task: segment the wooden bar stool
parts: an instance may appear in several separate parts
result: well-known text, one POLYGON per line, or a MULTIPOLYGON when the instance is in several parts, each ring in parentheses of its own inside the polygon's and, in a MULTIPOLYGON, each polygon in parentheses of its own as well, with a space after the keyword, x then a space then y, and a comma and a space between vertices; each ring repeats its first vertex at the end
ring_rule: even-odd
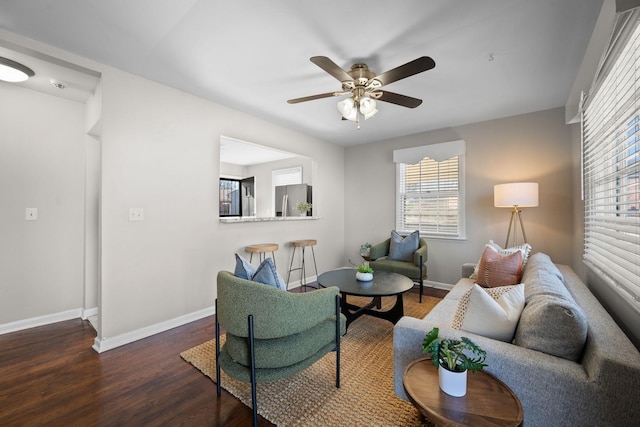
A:
POLYGON ((266 252, 271 252, 273 261, 274 261, 274 265, 276 264, 275 259, 274 251, 278 250, 279 246, 275 243, 265 243, 261 244, 255 244, 249 245, 245 247, 245 251, 250 253, 250 263, 254 253, 258 253, 259 258, 259 262, 263 262, 266 256, 266 252))
POLYGON ((316 261, 315 256, 314 247, 317 243, 317 241, 313 239, 307 239, 303 240, 297 240, 289 242, 290 246, 294 248, 291 259, 290 268, 288 272, 287 283, 287 289, 288 289, 291 273, 292 271, 301 270, 301 277, 300 281, 301 285, 305 290, 308 285, 306 278, 305 253, 305 248, 309 246, 311 247, 316 277, 318 274, 316 261), (294 263, 296 248, 301 248, 301 258, 300 267, 294 268, 292 267, 294 263))

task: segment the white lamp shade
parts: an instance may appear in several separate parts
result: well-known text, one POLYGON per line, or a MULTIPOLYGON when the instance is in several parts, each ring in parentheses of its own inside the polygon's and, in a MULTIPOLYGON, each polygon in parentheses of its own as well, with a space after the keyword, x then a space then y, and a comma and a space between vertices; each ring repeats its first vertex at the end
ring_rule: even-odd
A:
POLYGON ((364 114, 365 120, 367 120, 372 117, 376 115, 379 112, 377 111, 379 110, 375 109, 366 114, 364 114))
POLYGON ((494 207, 507 207, 511 208, 515 206, 522 207, 534 207, 538 206, 538 183, 508 183, 506 184, 494 185, 494 207))
POLYGON ((375 110, 376 110, 376 101, 372 99, 368 96, 363 96, 360 100, 360 110, 362 114, 366 116, 367 115, 371 113, 375 110))
POLYGON ((353 99, 351 98, 347 98, 337 103, 337 108, 342 115, 346 117, 353 111, 355 104, 353 99))
POLYGON ((355 121, 356 121, 357 117, 357 109, 354 108, 350 110, 351 111, 347 114, 344 114, 343 117, 348 120, 355 121))

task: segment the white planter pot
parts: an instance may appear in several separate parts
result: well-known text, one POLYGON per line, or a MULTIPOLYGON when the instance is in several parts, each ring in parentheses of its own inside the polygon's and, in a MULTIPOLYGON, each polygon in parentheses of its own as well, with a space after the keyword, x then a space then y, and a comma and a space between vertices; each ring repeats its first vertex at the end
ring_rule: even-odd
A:
POLYGON ((450 395, 456 397, 460 397, 466 395, 467 381, 467 371, 461 372, 452 372, 440 366, 438 367, 439 377, 439 383, 441 390, 450 395))
POLYGON ((356 279, 360 281, 371 281, 373 278, 373 273, 368 273, 356 272, 356 279))

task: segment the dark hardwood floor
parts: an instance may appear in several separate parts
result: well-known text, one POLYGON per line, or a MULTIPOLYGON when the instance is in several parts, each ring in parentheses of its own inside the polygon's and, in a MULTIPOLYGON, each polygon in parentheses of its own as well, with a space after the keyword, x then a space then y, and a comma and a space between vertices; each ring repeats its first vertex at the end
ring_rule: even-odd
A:
MULTIPOLYGON (((89 322, 77 319, 0 336, 0 426, 236 426, 249 426, 253 420, 250 409, 224 390, 221 397, 217 398, 215 383, 180 358, 179 353, 215 337, 214 316, 203 319, 100 354, 91 349, 96 334, 89 322)), ((447 292, 434 289, 425 289, 425 295, 441 297, 447 292)), ((260 418, 260 426, 273 426, 267 421, 260 418)))

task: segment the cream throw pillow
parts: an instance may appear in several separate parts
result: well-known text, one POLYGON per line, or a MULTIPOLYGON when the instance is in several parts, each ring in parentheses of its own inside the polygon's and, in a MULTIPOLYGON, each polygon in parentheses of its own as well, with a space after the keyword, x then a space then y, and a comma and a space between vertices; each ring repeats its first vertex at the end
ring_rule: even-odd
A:
POLYGON ((511 342, 514 336, 516 327, 525 303, 524 284, 491 288, 483 288, 475 283, 474 286, 461 297, 452 326, 453 328, 463 330, 500 341, 511 342))

